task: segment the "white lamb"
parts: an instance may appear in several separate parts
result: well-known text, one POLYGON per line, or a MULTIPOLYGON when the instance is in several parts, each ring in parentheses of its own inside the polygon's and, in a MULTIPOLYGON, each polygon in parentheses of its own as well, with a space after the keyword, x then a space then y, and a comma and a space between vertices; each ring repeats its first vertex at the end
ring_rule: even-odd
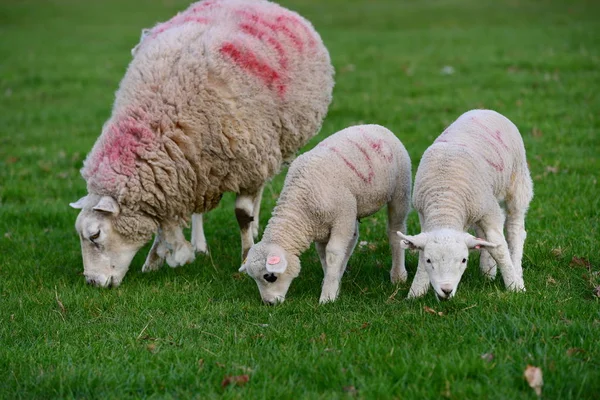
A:
MULTIPOLYGON (((75 225, 81 240, 85 276, 88 283, 101 286, 115 286, 120 284, 136 252, 156 233, 156 240, 142 270, 157 269, 165 259, 172 267, 194 260, 193 248, 184 238, 182 228, 193 213, 201 214, 216 207, 225 191, 237 193, 236 212, 242 236, 242 249, 245 254, 253 243, 252 233, 257 231, 257 215, 264 183, 278 172, 283 161, 293 157, 298 149, 318 132, 330 102, 333 85, 333 70, 327 50, 310 23, 296 13, 264 0, 206 0, 194 4, 168 21, 143 32, 141 41, 132 52, 134 56, 117 92, 111 116, 84 164, 82 174, 87 183, 88 195, 71 205, 82 210, 75 225)), ((196 250, 202 250, 205 244, 201 230, 193 229, 193 239, 196 250)), ((196 214, 192 228, 201 228, 200 216, 196 214)))
POLYGON ((526 159, 524 144, 517 128, 511 121, 497 112, 486 110, 473 110, 463 114, 441 134, 423 155, 416 174, 413 197, 413 207, 418 211, 422 232, 414 237, 399 233, 404 245, 419 250, 418 268, 408 297, 417 297, 427 293, 430 281, 439 299, 448 299, 455 295, 461 277, 467 265, 469 249, 481 248, 480 270, 490 279, 495 279, 497 262, 508 290, 525 291, 521 264, 526 233, 524 223, 527 210, 533 195, 533 187, 526 159), (478 239, 465 232, 471 226, 475 227, 478 239), (501 207, 500 202, 505 203, 506 215, 501 207), (506 241, 503 233, 506 227, 506 241))
POLYGON ((263 302, 270 304, 283 302, 291 282, 300 272, 299 255, 314 242, 325 274, 320 299, 321 303, 335 300, 338 295, 341 279, 358 239, 358 219, 371 215, 387 204, 388 220, 388 236, 392 251, 392 261, 391 278, 393 282, 405 281, 407 277, 404 261, 404 251, 396 231, 405 231, 406 217, 410 209, 411 165, 409 155, 400 141, 386 128, 376 125, 362 125, 345 129, 327 138, 312 150, 298 157, 290 166, 280 197, 266 228, 262 240, 251 248, 240 272, 245 271, 256 280, 263 302))

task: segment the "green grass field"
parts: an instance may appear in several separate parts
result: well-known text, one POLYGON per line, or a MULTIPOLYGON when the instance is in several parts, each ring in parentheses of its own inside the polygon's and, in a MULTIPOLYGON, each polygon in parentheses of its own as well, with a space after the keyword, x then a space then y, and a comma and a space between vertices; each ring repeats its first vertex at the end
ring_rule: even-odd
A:
MULTIPOLYGON (((422 152, 447 125, 469 108, 492 108, 506 115, 521 129, 536 189, 528 216, 524 266, 526 294, 507 293, 500 279, 488 283, 479 272, 474 254, 454 300, 439 303, 432 293, 416 301, 405 300, 416 265, 416 255, 408 255, 409 282, 396 287, 389 282, 390 252, 387 245, 384 212, 361 222, 361 240, 369 242, 352 256, 337 303, 318 305, 322 273, 314 248, 302 255, 303 272, 294 282, 283 306, 263 307, 254 281, 237 273, 240 247, 231 194, 204 221, 212 257, 199 256, 192 265, 142 275, 140 269, 149 246, 138 253, 121 287, 106 291, 84 285, 79 240, 73 227, 77 212, 67 205, 86 193, 79 169, 110 113, 115 92, 142 30, 188 6, 184 0, 143 1, 7 0, 0 2, 0 358, 0 398, 271 398, 532 399, 537 397, 522 376, 527 364, 541 368, 544 375, 543 397, 550 399, 597 399, 600 392, 600 300, 593 291, 600 286, 599 224, 600 116, 600 5, 597 1, 475 0, 394 1, 286 0, 281 3, 311 20, 327 45, 336 69, 335 97, 321 132, 305 149, 343 127, 361 122, 382 124, 395 132, 409 150, 415 172, 422 152), (247 384, 222 386, 225 377, 248 375, 247 384)), ((266 224, 283 182, 284 172, 266 187, 260 226, 266 224)), ((415 213, 409 218, 409 233, 419 232, 415 213)))

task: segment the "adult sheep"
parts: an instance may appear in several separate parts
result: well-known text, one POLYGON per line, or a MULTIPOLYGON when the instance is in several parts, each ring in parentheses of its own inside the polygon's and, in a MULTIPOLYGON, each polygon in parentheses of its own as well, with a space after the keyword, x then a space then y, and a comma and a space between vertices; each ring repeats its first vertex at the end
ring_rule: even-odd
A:
POLYGON ((278 172, 283 161, 293 157, 294 153, 318 132, 331 100, 333 84, 333 70, 327 50, 311 24, 296 13, 264 0, 207 0, 194 4, 168 21, 143 32, 140 42, 132 52, 134 56, 117 92, 111 116, 85 161, 81 173, 87 184, 88 195, 70 205, 81 210, 75 225, 81 240, 85 278, 88 283, 103 287, 120 285, 136 252, 157 232, 155 243, 143 267, 144 272, 158 268, 166 257, 172 267, 194 260, 192 246, 183 238, 182 229, 193 213, 204 213, 216 207, 224 192, 237 192, 236 212, 242 235, 243 254, 253 245, 251 224, 257 213, 264 182, 278 172))

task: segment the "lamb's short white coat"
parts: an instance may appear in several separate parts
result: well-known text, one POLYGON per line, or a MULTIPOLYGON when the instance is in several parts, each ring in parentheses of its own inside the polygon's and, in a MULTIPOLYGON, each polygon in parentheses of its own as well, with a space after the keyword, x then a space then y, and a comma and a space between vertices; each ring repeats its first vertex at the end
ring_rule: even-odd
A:
POLYGON ((401 240, 396 234, 398 230, 405 232, 406 217, 410 209, 411 165, 408 153, 398 138, 386 128, 376 125, 361 125, 347 128, 322 141, 317 147, 299 157, 291 164, 279 199, 260 242, 252 246, 240 271, 246 271, 256 282, 264 303, 272 304, 283 301, 292 281, 300 272, 299 255, 314 242, 325 274, 320 299, 321 303, 335 300, 338 295, 341 278, 358 239, 358 219, 371 215, 387 204, 388 220, 388 236, 392 252, 392 268, 390 274, 393 282, 405 281, 407 277, 401 240))
POLYGON ((399 234, 403 239, 404 246, 420 250, 418 268, 408 297, 417 297, 427 293, 430 282, 439 298, 446 299, 454 296, 467 263, 469 249, 481 248, 480 269, 490 280, 496 277, 496 263, 502 274, 506 287, 511 290, 521 291, 525 289, 521 264, 525 237, 525 216, 533 195, 533 187, 527 163, 523 140, 516 126, 508 119, 495 111, 487 110, 472 110, 463 114, 443 132, 425 152, 421 160, 416 174, 413 196, 413 205, 419 215, 422 233, 414 236, 399 234), (474 227, 478 238, 466 233, 468 227, 474 227))

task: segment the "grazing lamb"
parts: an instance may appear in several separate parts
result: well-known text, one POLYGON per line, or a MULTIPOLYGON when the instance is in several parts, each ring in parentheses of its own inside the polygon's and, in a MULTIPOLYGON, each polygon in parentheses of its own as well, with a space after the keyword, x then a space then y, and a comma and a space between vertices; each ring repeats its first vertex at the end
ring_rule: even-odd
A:
POLYGON ((325 275, 320 299, 321 303, 335 300, 338 295, 341 279, 358 239, 358 219, 371 215, 387 204, 388 218, 388 236, 392 251, 392 261, 391 278, 393 282, 405 281, 407 277, 404 261, 404 251, 396 231, 405 231, 406 217, 410 209, 411 165, 409 155, 400 141, 386 128, 376 125, 364 125, 346 128, 324 140, 315 148, 297 158, 290 166, 280 197, 266 228, 262 240, 251 248, 240 272, 245 271, 256 280, 263 302, 270 304, 283 302, 291 282, 300 272, 299 255, 314 242, 325 275))
POLYGON ((524 225, 526 212, 533 195, 533 188, 527 164, 523 141, 516 126, 507 118, 496 112, 488 110, 473 110, 463 114, 441 134, 423 155, 416 174, 412 205, 418 211, 422 232, 414 237, 398 233, 403 240, 403 245, 419 251, 418 268, 408 297, 417 297, 427 293, 430 281, 439 299, 448 299, 455 295, 461 277, 467 265, 469 249, 481 248, 480 270, 490 279, 495 279, 497 262, 506 286, 510 290, 525 291, 521 263, 526 234, 524 225), (471 226, 475 227, 478 239, 465 232, 471 226), (505 203, 506 215, 502 209, 499 201, 505 203), (506 240, 502 232, 506 227, 506 240))
POLYGON ((236 214, 241 231, 243 254, 253 245, 252 233, 257 231, 257 215, 264 183, 278 172, 283 161, 292 158, 297 150, 318 132, 331 100, 333 84, 333 70, 327 50, 310 23, 296 13, 264 0, 207 0, 194 4, 168 21, 143 32, 141 41, 132 52, 134 56, 116 94, 112 115, 84 163, 82 174, 87 183, 88 195, 71 205, 82 210, 75 225, 81 240, 85 276, 88 283, 101 286, 115 286, 120 284, 135 253, 157 232, 156 240, 144 266, 143 271, 159 268, 165 258, 172 267, 194 260, 193 248, 183 237, 182 228, 193 213, 204 213, 216 207, 224 192, 237 192, 236 214))

